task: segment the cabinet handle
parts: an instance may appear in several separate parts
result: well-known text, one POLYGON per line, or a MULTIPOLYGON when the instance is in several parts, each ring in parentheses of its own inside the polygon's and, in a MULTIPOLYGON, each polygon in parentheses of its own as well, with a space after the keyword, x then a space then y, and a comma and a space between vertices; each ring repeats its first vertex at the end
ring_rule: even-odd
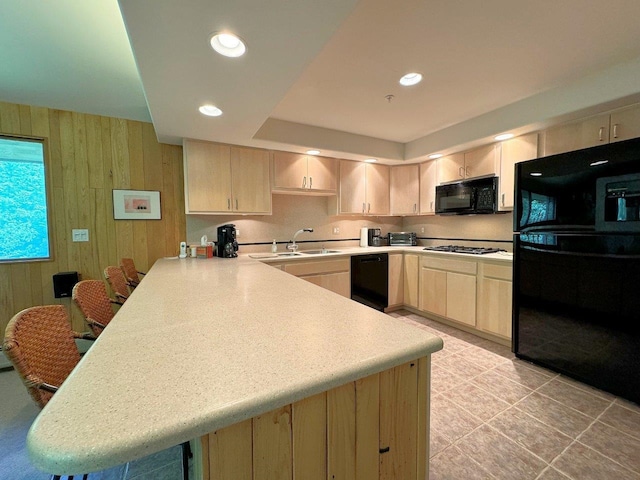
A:
POLYGON ((604 127, 600 127, 599 132, 599 141, 602 142, 603 140, 604 131, 604 127))
POLYGON ((613 129, 613 138, 618 138, 617 130, 618 124, 614 124, 613 129))
POLYGON ((502 203, 502 206, 506 205, 505 204, 505 193, 502 193, 501 199, 502 203))
POLYGON ((312 177, 309 177, 309 187, 311 190, 312 186, 312 177))
POLYGON ((370 203, 366 204, 368 205, 367 213, 371 212, 370 211, 370 203))
POLYGON ((469 178, 470 177, 469 168, 470 167, 465 167, 465 174, 466 178, 469 178))
POLYGON ((231 200, 232 199, 228 198, 228 210, 231 210, 231 200))
POLYGON ((463 178, 464 176, 463 171, 463 167, 459 167, 459 177, 463 178))
POLYGON ((362 213, 365 213, 366 209, 366 204, 367 203, 363 202, 362 213))
POLYGON ((306 176, 304 176, 303 179, 302 188, 306 188, 306 176))
POLYGON ((434 207, 433 206, 434 202, 432 200, 430 203, 430 211, 432 212, 434 211, 434 207))
POLYGON ((415 213, 417 209, 417 204, 415 203, 414 202, 413 211, 415 213))
POLYGON ((236 206, 236 210, 240 209, 239 208, 238 205, 238 199, 236 198, 235 202, 236 206))

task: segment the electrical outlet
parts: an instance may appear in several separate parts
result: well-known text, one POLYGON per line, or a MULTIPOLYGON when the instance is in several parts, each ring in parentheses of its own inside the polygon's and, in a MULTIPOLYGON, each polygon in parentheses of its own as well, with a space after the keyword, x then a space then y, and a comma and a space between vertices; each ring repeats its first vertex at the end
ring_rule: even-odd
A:
POLYGON ((333 234, 336 235, 340 233, 340 228, 338 227, 333 227, 333 234))
POLYGON ((236 229, 236 237, 239 238, 240 236, 240 230, 238 229, 236 229))
POLYGON ((420 233, 425 233, 425 229, 426 228, 422 227, 421 226, 420 233))
POLYGON ((88 242, 89 240, 89 233, 88 229, 72 229, 72 241, 75 242, 88 242))

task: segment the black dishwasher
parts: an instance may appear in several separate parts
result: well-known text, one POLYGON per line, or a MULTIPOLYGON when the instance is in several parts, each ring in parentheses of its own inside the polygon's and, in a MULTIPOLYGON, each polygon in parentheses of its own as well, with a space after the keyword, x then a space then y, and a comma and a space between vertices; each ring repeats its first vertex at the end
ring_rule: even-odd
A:
POLYGON ((359 255, 351 257, 351 299, 381 311, 388 306, 388 253, 380 253, 382 254, 359 255))

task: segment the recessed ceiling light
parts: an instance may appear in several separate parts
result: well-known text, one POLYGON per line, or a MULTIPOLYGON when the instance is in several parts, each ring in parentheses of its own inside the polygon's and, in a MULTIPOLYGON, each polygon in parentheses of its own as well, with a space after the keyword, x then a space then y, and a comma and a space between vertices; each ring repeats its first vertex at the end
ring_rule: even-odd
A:
POLYGON ((437 153, 435 154, 429 155, 428 158, 431 159, 435 159, 439 158, 443 156, 443 154, 437 153))
POLYGON ((213 35, 210 40, 211 47, 221 55, 229 57, 238 57, 243 55, 246 51, 246 47, 242 40, 235 35, 228 33, 219 33, 213 35))
POLYGON ((199 107, 200 114, 201 113, 207 116, 218 116, 222 115, 222 111, 217 107, 212 105, 203 105, 199 107))
POLYGON ((533 172, 529 174, 531 175, 530 176, 538 177, 542 176, 542 173, 540 172, 533 172))
POLYGON ((399 80, 399 83, 404 86, 410 86, 414 85, 418 83, 422 80, 422 75, 418 73, 413 72, 405 75, 399 80))
POLYGON ((601 161, 597 161, 590 163, 590 166, 597 166, 605 164, 609 162, 608 160, 599 160, 601 161))
POLYGON ((320 151, 318 150, 310 150, 306 151, 307 154, 312 155, 316 155, 320 154, 320 151))
POLYGON ((373 163, 377 162, 377 159, 373 158, 367 158, 369 159, 365 159, 364 162, 369 163, 373 163))
POLYGON ((501 141, 509 139, 514 137, 514 134, 510 133, 503 133, 505 134, 501 134, 494 137, 496 141, 501 141))

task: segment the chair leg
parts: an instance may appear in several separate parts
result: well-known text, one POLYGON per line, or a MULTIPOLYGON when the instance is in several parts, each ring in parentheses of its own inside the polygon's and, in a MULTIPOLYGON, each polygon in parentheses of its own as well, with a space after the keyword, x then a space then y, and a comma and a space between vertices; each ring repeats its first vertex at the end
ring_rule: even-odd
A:
POLYGON ((181 445, 182 449, 182 453, 183 473, 183 480, 189 480, 189 458, 193 457, 191 450, 189 442, 185 442, 181 445))

